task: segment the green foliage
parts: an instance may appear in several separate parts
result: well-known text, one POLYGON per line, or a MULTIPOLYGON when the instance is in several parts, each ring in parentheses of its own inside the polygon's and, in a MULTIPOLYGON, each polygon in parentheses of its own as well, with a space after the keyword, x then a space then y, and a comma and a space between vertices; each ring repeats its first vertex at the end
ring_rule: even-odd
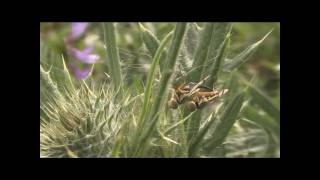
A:
POLYGON ((222 46, 217 54, 217 57, 213 64, 213 67, 211 73, 212 78, 211 79, 208 84, 211 85, 216 82, 218 78, 218 74, 224 61, 224 59, 226 55, 227 47, 230 43, 230 36, 229 34, 221 45, 222 46))
POLYGON ((210 150, 215 148, 221 144, 222 144, 224 139, 225 139, 229 132, 235 122, 242 105, 244 97, 244 93, 242 92, 234 97, 229 103, 226 107, 220 118, 216 119, 216 123, 214 126, 213 133, 210 135, 213 137, 206 141, 208 143, 206 148, 210 150))
POLYGON ((205 25, 201 33, 200 40, 200 41, 197 47, 196 51, 194 55, 193 67, 198 69, 198 70, 193 72, 190 78, 191 80, 195 82, 200 81, 200 76, 202 75, 198 72, 202 72, 204 68, 205 60, 206 62, 207 55, 210 45, 210 41, 214 31, 214 24, 212 23, 205 23, 205 25))
MULTIPOLYGON (((269 92, 261 81, 268 82, 268 78, 260 74, 259 68, 268 68, 272 73, 274 79, 278 77, 276 68, 279 62, 272 60, 269 64, 257 59, 262 54, 269 39, 277 39, 279 29, 268 24, 267 29, 250 39, 244 44, 243 34, 247 35, 247 31, 252 34, 257 31, 248 31, 246 24, 229 23, 117 23, 117 30, 114 23, 93 23, 87 35, 100 34, 96 46, 100 56, 104 58, 94 65, 93 75, 84 81, 75 79, 66 65, 68 58, 63 51, 63 42, 55 38, 66 35, 68 23, 55 24, 41 23, 40 54, 40 83, 41 87, 40 122, 40 156, 52 158, 60 157, 81 158, 106 157, 126 158, 131 157, 280 157, 280 95, 278 85, 269 92), (177 109, 171 109, 166 105, 173 87, 183 82, 198 82, 209 75, 209 79, 203 84, 216 90, 229 89, 227 94, 202 108, 190 113, 182 103, 177 109), (260 37, 274 27, 274 31, 260 37), (254 75, 255 81, 248 81, 254 75)), ((259 27, 253 23, 252 27, 259 27)))
POLYGON ((262 39, 253 44, 248 47, 242 52, 232 59, 231 58, 230 62, 226 63, 223 68, 225 70, 230 71, 238 67, 244 63, 248 60, 249 60, 249 58, 256 50, 259 46, 266 38, 272 31, 271 31, 265 35, 262 39))
POLYGON ((141 127, 143 127, 145 120, 145 116, 150 108, 150 106, 149 106, 152 90, 153 83, 155 78, 156 70, 157 67, 159 63, 162 52, 163 54, 163 49, 166 44, 169 40, 170 36, 171 38, 172 33, 169 33, 163 40, 160 45, 155 54, 154 59, 152 63, 151 68, 148 75, 147 83, 144 95, 144 100, 141 115, 139 122, 141 125, 141 127))
POLYGON ((207 85, 211 87, 213 84, 217 79, 217 74, 220 68, 221 64, 223 64, 225 58, 227 54, 228 48, 230 44, 230 32, 232 28, 232 24, 230 23, 215 23, 214 25, 214 29, 209 46, 209 48, 206 59, 205 64, 205 65, 202 70, 202 78, 206 76, 206 74, 211 74, 212 78, 207 82, 207 85))
MULTIPOLYGON (((146 127, 147 131, 138 134, 139 141, 136 149, 134 152, 133 156, 141 156, 142 150, 145 143, 147 142, 148 138, 151 134, 154 129, 159 118, 159 113, 161 110, 161 106, 162 108, 165 103, 163 103, 167 100, 168 92, 168 87, 170 83, 172 74, 175 67, 175 64, 181 44, 184 34, 186 26, 186 23, 177 23, 173 36, 173 38, 170 49, 166 61, 165 71, 162 76, 158 95, 157 95, 154 103, 152 107, 151 108, 150 113, 146 116, 150 121, 149 125, 146 127)), ((144 123, 140 124, 144 129, 144 123)), ((158 60, 160 57, 160 55, 158 55, 158 60)), ((146 120, 141 121, 143 122, 146 120)), ((152 74, 149 75, 152 76, 152 74)))
POLYGON ((112 77, 114 84, 115 82, 115 87, 119 87, 121 90, 122 80, 122 75, 120 66, 120 62, 119 55, 116 42, 115 31, 114 24, 112 23, 105 23, 105 43, 107 47, 107 54, 109 58, 108 60, 109 66, 110 71, 111 69, 111 79, 112 77))

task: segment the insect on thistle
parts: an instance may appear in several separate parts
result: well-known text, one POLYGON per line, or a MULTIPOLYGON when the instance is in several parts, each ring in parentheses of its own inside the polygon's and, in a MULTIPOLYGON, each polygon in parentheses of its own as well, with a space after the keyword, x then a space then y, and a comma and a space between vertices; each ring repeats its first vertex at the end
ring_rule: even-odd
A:
POLYGON ((218 90, 212 89, 208 87, 201 85, 210 77, 208 76, 198 83, 191 82, 182 84, 177 86, 176 88, 172 89, 172 92, 170 100, 168 102, 169 107, 173 109, 179 108, 177 107, 179 106, 177 105, 186 103, 186 106, 189 111, 193 111, 197 109, 200 109, 204 107, 218 98, 222 96, 228 92, 228 89, 218 90))

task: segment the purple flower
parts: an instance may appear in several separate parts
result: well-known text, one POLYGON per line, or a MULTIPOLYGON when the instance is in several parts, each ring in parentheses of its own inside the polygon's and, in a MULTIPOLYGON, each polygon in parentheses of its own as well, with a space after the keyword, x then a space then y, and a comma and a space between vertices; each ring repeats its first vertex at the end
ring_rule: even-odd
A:
POLYGON ((93 54, 92 55, 93 47, 89 46, 90 47, 86 47, 82 50, 75 48, 75 43, 77 43, 79 38, 83 35, 87 28, 88 24, 89 23, 83 22, 78 22, 76 23, 72 23, 71 26, 71 31, 70 33, 65 40, 67 51, 71 58, 69 59, 68 66, 69 68, 75 76, 76 78, 81 79, 85 79, 89 76, 92 71, 93 67, 93 64, 100 58, 99 55, 93 54), (83 63, 84 68, 83 69, 79 67, 75 61, 77 61, 83 63))
POLYGON ((74 48, 70 48, 69 53, 71 55, 78 60, 84 63, 88 64, 92 64, 96 62, 99 58, 99 55, 93 54, 91 54, 91 53, 93 49, 93 47, 88 47, 83 50, 82 51, 74 48))
POLYGON ((71 33, 70 33, 69 38, 72 42, 73 41, 79 38, 85 31, 88 25, 88 23, 84 22, 75 22, 77 23, 72 23, 71 33))
POLYGON ((69 67, 70 70, 71 68, 71 70, 76 77, 77 78, 82 80, 87 78, 92 71, 93 67, 93 65, 87 66, 83 69, 81 69, 74 64, 72 63, 68 63, 69 67))

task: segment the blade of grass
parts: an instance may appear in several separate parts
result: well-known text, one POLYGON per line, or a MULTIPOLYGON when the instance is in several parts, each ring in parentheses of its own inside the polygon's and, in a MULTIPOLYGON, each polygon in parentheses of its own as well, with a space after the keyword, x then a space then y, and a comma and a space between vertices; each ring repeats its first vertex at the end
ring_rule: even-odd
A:
POLYGON ((238 77, 240 77, 243 82, 247 85, 250 93, 252 97, 254 102, 255 102, 268 114, 275 120, 276 120, 276 125, 280 120, 280 111, 279 107, 277 107, 275 103, 273 103, 272 99, 268 96, 260 89, 258 87, 254 86, 253 81, 247 81, 241 74, 237 73, 238 77))
POLYGON ((251 94, 254 102, 256 102, 261 108, 278 122, 280 122, 280 109, 273 103, 271 98, 267 96, 264 92, 256 87, 252 85, 251 84, 249 91, 251 94))
MULTIPOLYGON (((213 31, 215 32, 212 34, 217 34, 220 36, 214 35, 216 36, 212 35, 212 39, 210 43, 209 49, 207 54, 207 58, 204 60, 207 62, 211 60, 216 54, 217 49, 219 49, 217 59, 214 61, 213 66, 212 72, 211 74, 212 78, 211 78, 206 82, 205 83, 212 87, 214 82, 216 82, 220 68, 226 53, 226 48, 230 41, 230 31, 229 25, 228 23, 224 24, 220 24, 215 24, 215 30, 217 26, 218 28, 218 32, 213 31), (220 27, 225 27, 221 29, 223 29, 225 33, 229 32, 226 36, 223 36, 223 38, 220 37, 222 33, 220 29, 222 28, 220 27), (222 40, 220 48, 216 47, 218 44, 216 43, 221 43, 217 40, 222 40), (216 53, 211 53, 214 52, 216 53)), ((192 118, 189 122, 188 130, 188 141, 194 136, 195 136, 199 129, 200 122, 201 118, 201 111, 198 111, 192 118)), ((203 79, 206 72, 208 68, 204 67, 202 69, 201 79, 203 79)), ((209 69, 212 66, 208 65, 209 69)))
POLYGON ((185 42, 184 42, 188 56, 191 58, 191 55, 192 57, 194 53, 196 48, 196 43, 198 40, 198 34, 199 36, 198 30, 196 26, 196 23, 190 23, 187 28, 186 33, 185 42))
POLYGON ((173 32, 171 32, 166 35, 166 36, 162 41, 157 51, 156 52, 155 56, 148 74, 146 87, 144 95, 144 100, 142 108, 141 115, 139 119, 139 123, 141 124, 141 127, 143 127, 144 123, 145 116, 149 107, 150 97, 151 99, 152 87, 153 83, 155 79, 156 69, 159 63, 161 55, 165 46, 169 41, 170 37, 172 36, 173 32))
POLYGON ((237 68, 250 59, 250 58, 257 49, 268 36, 272 31, 271 29, 262 39, 261 39, 255 43, 246 48, 246 49, 239 54, 228 62, 223 65, 223 70, 228 71, 232 71, 232 70, 237 68))
POLYGON ((162 131, 158 131, 158 133, 159 133, 161 138, 166 141, 177 145, 181 145, 179 143, 167 137, 162 133, 160 132, 162 131))
MULTIPOLYGON (((139 26, 141 33, 142 39, 148 50, 151 54, 153 58, 156 54, 156 52, 160 44, 159 40, 158 39, 151 31, 146 28, 140 23, 139 22, 139 26)), ((160 65, 160 72, 163 72, 163 70, 165 63, 165 58, 167 55, 167 54, 166 50, 163 50, 162 54, 161 54, 159 63, 160 65)))
POLYGON ((53 81, 50 76, 50 70, 46 72, 43 68, 41 64, 40 67, 40 79, 41 81, 39 82, 43 82, 45 83, 45 87, 49 89, 47 91, 52 93, 54 97, 63 99, 63 97, 59 90, 57 86, 53 81))
POLYGON ((164 107, 164 103, 166 100, 168 96, 168 89, 169 85, 171 82, 172 74, 173 74, 177 58, 181 45, 184 35, 187 23, 177 23, 177 24, 174 31, 173 37, 168 54, 166 62, 165 71, 161 79, 160 84, 158 95, 155 96, 156 98, 151 111, 147 119, 151 119, 150 124, 148 127, 144 128, 142 132, 141 131, 141 136, 138 136, 139 140, 138 142, 134 144, 136 147, 134 151, 132 156, 135 157, 140 156, 147 141, 152 132, 154 132, 155 126, 158 120, 159 119, 158 114, 161 109, 161 107, 164 107))
POLYGON ((198 34, 195 29, 194 23, 189 23, 186 29, 185 37, 183 42, 180 55, 179 55, 177 64, 178 64, 179 73, 183 76, 187 75, 186 74, 186 72, 188 72, 191 70, 193 61, 193 57, 196 46, 198 39, 198 34))
POLYGON ((255 107, 250 106, 246 106, 243 110, 242 112, 243 116, 255 122, 260 125, 267 130, 273 133, 278 137, 280 137, 280 128, 279 124, 276 123, 271 117, 267 116, 261 116, 255 107))
POLYGON ((128 125, 130 121, 127 120, 123 125, 119 131, 116 138, 115 143, 112 148, 111 153, 111 157, 115 157, 116 158, 120 157, 121 149, 122 146, 124 141, 124 133, 126 132, 124 132, 128 125))
MULTIPOLYGON (((195 55, 194 56, 194 60, 192 66, 193 69, 199 69, 196 71, 191 71, 191 72, 188 77, 189 77, 190 81, 196 82, 200 81, 201 76, 201 72, 205 70, 204 64, 206 61, 207 56, 208 58, 208 53, 210 45, 214 31, 215 23, 205 23, 204 27, 200 35, 200 41, 196 49, 195 55)), ((200 111, 193 115, 191 119, 187 125, 187 141, 189 141, 198 131, 201 118, 201 113, 200 111)))
POLYGON ((148 50, 151 54, 154 57, 158 48, 160 43, 158 39, 151 31, 146 28, 140 23, 137 24, 139 24, 139 28, 142 33, 141 34, 142 39, 146 46, 148 50))
POLYGON ((166 135, 173 131, 175 129, 180 125, 185 123, 196 111, 195 111, 191 113, 190 114, 180 121, 174 124, 167 129, 163 134, 166 135))
MULTIPOLYGON (((213 34, 214 28, 214 23, 205 23, 204 29, 202 31, 200 35, 200 41, 196 49, 195 56, 194 54, 194 59, 192 67, 194 68, 199 67, 199 66, 203 66, 207 56, 208 51, 210 44, 211 38, 213 34)), ((196 82, 200 80, 201 75, 202 74, 198 72, 202 72, 203 68, 204 67, 200 67, 200 71, 193 72, 190 76, 191 81, 192 81, 196 82)))
MULTIPOLYGON (((215 23, 214 28, 213 35, 212 35, 210 44, 205 63, 206 66, 203 69, 201 73, 201 78, 205 77, 213 71, 216 60, 219 58, 219 53, 221 53, 221 49, 223 46, 223 44, 226 40, 228 35, 230 39, 230 35, 232 28, 232 23, 215 23)), ((210 82, 205 83, 209 85, 213 84, 210 82)))
POLYGON ((62 58, 63 68, 64 73, 67 77, 68 81, 67 87, 71 86, 70 87, 73 93, 74 92, 76 91, 70 75, 70 73, 66 65, 65 60, 63 55, 60 57, 62 58))
POLYGON ((106 47, 107 45, 107 51, 108 61, 107 63, 109 67, 111 73, 111 77, 115 86, 116 87, 121 89, 122 83, 122 75, 121 71, 119 54, 116 44, 115 28, 113 23, 105 23, 104 25, 105 43, 106 47))
POLYGON ((189 144, 188 151, 188 157, 194 157, 199 147, 199 144, 202 143, 203 139, 203 138, 208 131, 211 126, 215 120, 215 118, 213 118, 201 129, 200 130, 196 135, 196 136, 192 138, 189 144))
POLYGON ((241 92, 237 95, 229 102, 220 118, 218 118, 215 122, 213 126, 214 126, 213 132, 210 138, 205 142, 206 146, 205 148, 209 150, 212 150, 218 146, 221 145, 231 129, 237 118, 243 103, 244 97, 244 92, 245 91, 241 92))
POLYGON ((202 118, 201 113, 202 111, 200 110, 195 111, 195 114, 192 115, 194 116, 192 116, 190 121, 188 122, 186 130, 187 134, 187 142, 189 142, 193 137, 197 135, 198 131, 199 131, 201 118, 202 118))
POLYGON ((211 72, 211 77, 208 81, 209 86, 212 87, 215 82, 216 82, 218 78, 218 74, 224 61, 225 56, 226 58, 227 46, 229 45, 230 41, 230 34, 228 34, 226 38, 222 44, 220 45, 222 46, 219 51, 218 54, 217 58, 214 62, 213 64, 213 68, 211 72))
POLYGON ((162 77, 160 82, 159 93, 156 97, 155 101, 151 115, 152 116, 156 115, 158 111, 159 112, 161 105, 163 105, 167 98, 168 94, 169 86, 171 83, 177 59, 181 45, 184 35, 187 23, 177 23, 174 33, 173 38, 168 54, 166 62, 165 71, 162 77))

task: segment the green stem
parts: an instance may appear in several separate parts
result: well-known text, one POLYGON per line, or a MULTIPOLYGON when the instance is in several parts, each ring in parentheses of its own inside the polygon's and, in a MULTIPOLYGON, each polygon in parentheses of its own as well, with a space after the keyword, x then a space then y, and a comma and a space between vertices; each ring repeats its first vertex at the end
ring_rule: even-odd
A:
POLYGON ((139 156, 143 151, 144 146, 155 128, 155 126, 159 118, 159 112, 163 106, 165 101, 167 100, 169 83, 170 84, 171 83, 171 79, 175 66, 181 45, 184 35, 186 28, 187 23, 177 23, 174 33, 173 38, 167 58, 166 62, 165 71, 161 79, 160 87, 159 90, 158 95, 155 96, 156 98, 154 103, 152 107, 151 113, 147 116, 150 120, 150 123, 148 127, 146 127, 146 130, 142 132, 141 136, 138 137, 139 141, 133 154, 134 157, 139 156))
POLYGON ((115 87, 120 88, 121 88, 122 84, 122 75, 121 71, 119 54, 118 50, 116 46, 116 40, 114 24, 112 23, 105 23, 105 43, 107 46, 107 55, 109 59, 107 63, 108 63, 110 71, 111 71, 111 77, 114 83, 115 87))

